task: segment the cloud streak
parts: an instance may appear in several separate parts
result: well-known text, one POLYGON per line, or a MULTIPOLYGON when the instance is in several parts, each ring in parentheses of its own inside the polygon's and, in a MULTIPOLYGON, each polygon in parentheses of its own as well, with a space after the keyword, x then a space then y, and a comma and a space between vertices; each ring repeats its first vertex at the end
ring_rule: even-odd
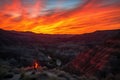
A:
POLYGON ((118 0, 77 0, 73 7, 70 6, 75 0, 66 0, 62 0, 62 2, 60 2, 58 1, 55 5, 54 3, 55 3, 54 0, 51 0, 51 2, 47 1, 49 0, 44 0, 44 2, 40 0, 26 0, 30 3, 26 3, 25 7, 24 5, 23 7, 24 0, 12 0, 12 2, 8 2, 5 0, 7 2, 2 2, 1 5, 2 3, 0 10, 0 28, 7 30, 27 31, 31 31, 37 33, 57 34, 80 34, 92 32, 98 30, 118 29, 120 29, 120 14, 119 16, 120 10, 120 1, 118 0), (59 9, 58 6, 57 6, 59 3, 59 9), (52 6, 53 4, 54 4, 54 6, 52 6))

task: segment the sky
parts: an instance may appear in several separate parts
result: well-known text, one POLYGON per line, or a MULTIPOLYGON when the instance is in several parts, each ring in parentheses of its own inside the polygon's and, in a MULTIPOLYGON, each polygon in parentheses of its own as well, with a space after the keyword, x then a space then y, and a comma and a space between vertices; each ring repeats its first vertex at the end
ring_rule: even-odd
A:
POLYGON ((0 0, 0 28, 6 30, 25 31, 29 31, 37 33, 50 34, 80 34, 93 32, 99 30, 107 30, 120 29, 120 0, 0 0))

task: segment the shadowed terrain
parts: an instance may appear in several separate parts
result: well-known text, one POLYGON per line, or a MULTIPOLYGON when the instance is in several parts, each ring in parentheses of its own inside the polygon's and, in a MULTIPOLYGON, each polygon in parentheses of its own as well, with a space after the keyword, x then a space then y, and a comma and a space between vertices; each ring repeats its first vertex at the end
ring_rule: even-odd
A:
MULTIPOLYGON (((111 75, 117 76, 118 75, 120 71, 119 67, 120 57, 120 50, 119 52, 120 46, 120 40, 119 33, 120 35, 120 30, 116 30, 96 31, 96 32, 79 35, 70 35, 66 34, 62 35, 54 34, 56 35, 42 34, 37 34, 29 32, 25 32, 7 31, 1 29, 0 32, 0 71, 2 71, 0 74, 0 78, 4 80, 4 78, 9 77, 13 76, 14 77, 10 80, 18 80, 22 75, 26 75, 30 76, 31 74, 35 79, 40 79, 41 77, 45 80, 64 80, 61 78, 65 78, 65 80, 76 80, 85 80, 79 78, 85 78, 85 76, 89 77, 94 75, 96 77, 100 79, 108 77, 109 73, 111 75), (34 69, 26 72, 26 69, 31 66, 33 66, 34 62, 36 59, 41 68, 43 68, 41 72, 41 70, 34 71, 34 69), (55 79, 48 79, 52 77, 55 79), (78 77, 78 75, 80 76, 82 77, 78 77)), ((28 80, 26 79, 22 79, 26 77, 22 77, 21 80, 28 80)), ((29 78, 27 77, 30 80, 34 80, 30 78, 29 78)))

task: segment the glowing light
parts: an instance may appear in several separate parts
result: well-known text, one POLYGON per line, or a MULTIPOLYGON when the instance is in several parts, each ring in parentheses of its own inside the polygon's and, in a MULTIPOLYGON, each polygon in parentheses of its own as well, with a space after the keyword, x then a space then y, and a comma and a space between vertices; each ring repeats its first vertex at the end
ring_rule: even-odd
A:
POLYGON ((5 5, 4 9, 0 14, 0 28, 7 30, 26 31, 31 31, 37 33, 56 34, 80 34, 92 32, 98 30, 107 30, 116 29, 120 29, 120 14, 119 16, 120 10, 118 5, 117 3, 119 2, 110 3, 114 6, 109 5, 105 6, 102 6, 102 4, 104 5, 108 3, 102 3, 102 0, 98 1, 99 0, 91 0, 86 4, 81 5, 77 6, 77 8, 66 10, 63 9, 59 10, 58 8, 52 11, 51 13, 52 10, 51 10, 47 12, 46 10, 45 15, 43 10, 45 5, 43 4, 44 2, 39 1, 35 3, 32 7, 22 7, 22 5, 19 0, 12 0, 15 2, 9 6, 10 5, 5 5), (27 13, 30 12, 29 14, 27 13), (98 3, 99 2, 101 3, 98 3), (40 15, 41 14, 43 15, 40 15))
POLYGON ((34 68, 37 69, 39 68, 39 65, 36 61, 34 64, 34 68))

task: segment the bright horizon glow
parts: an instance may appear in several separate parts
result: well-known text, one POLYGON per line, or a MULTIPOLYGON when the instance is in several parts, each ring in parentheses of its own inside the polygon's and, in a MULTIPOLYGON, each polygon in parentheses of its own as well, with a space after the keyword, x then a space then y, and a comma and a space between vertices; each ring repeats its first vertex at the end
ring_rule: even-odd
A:
POLYGON ((93 32, 99 30, 107 30, 120 29, 120 0, 55 0, 31 0, 0 0, 0 28, 6 30, 24 31, 28 31, 37 33, 50 34, 81 34, 93 32))

